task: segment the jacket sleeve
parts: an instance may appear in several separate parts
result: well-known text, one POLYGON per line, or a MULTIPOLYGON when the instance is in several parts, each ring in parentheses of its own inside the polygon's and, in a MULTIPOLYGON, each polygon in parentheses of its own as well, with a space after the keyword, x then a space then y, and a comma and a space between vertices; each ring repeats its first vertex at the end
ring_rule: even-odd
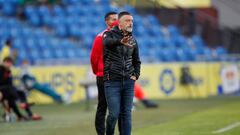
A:
POLYGON ((111 48, 117 45, 120 45, 121 43, 119 39, 113 37, 111 33, 112 32, 105 32, 103 35, 103 42, 104 46, 109 47, 107 48, 111 48))
POLYGON ((134 68, 135 69, 134 74, 136 77, 138 79, 140 75, 141 65, 141 63, 139 55, 139 51, 138 44, 136 43, 132 56, 133 60, 133 64, 134 68))
POLYGON ((101 56, 99 56, 103 54, 101 53, 102 49, 101 51, 102 47, 101 49, 102 42, 102 38, 101 36, 97 36, 94 41, 93 44, 93 45, 90 57, 91 65, 93 73, 96 75, 98 70, 98 63, 101 56))
POLYGON ((4 79, 4 70, 2 66, 0 66, 0 81, 3 81, 4 79))

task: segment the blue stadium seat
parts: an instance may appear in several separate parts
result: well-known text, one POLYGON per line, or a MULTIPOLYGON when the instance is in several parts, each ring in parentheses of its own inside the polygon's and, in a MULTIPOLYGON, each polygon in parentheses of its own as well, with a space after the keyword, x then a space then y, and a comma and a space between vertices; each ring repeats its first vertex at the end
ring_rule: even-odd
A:
POLYGON ((26 48, 25 45, 25 44, 22 38, 15 38, 13 41, 13 47, 18 50, 22 50, 26 48))
POLYGON ((204 55, 205 51, 205 47, 198 47, 197 49, 196 47, 198 55, 204 55))
MULTIPOLYGON (((71 25, 76 25, 80 24, 80 21, 75 21, 76 19, 73 17, 71 16, 69 16, 65 18, 66 24, 66 25, 70 26, 71 25)), ((77 20, 80 20, 79 17, 77 20)))
POLYGON ((168 30, 170 34, 172 37, 179 36, 180 34, 179 30, 178 30, 177 26, 173 25, 169 25, 168 28, 168 30))
POLYGON ((68 16, 77 15, 81 13, 81 10, 77 7, 73 5, 69 6, 67 6, 66 11, 66 12, 68 16))
POLYGON ((60 49, 55 49, 54 52, 54 56, 59 59, 62 59, 67 58, 66 52, 64 48, 58 48, 60 49))
POLYGON ((71 49, 71 48, 67 49, 66 50, 66 57, 69 58, 76 58, 77 57, 76 53, 75 48, 71 49))
POLYGON ((52 11, 55 16, 64 16, 65 15, 65 11, 64 8, 59 5, 54 5, 52 11))
POLYGON ((153 49, 148 49, 149 54, 148 55, 149 59, 147 60, 150 62, 154 62, 163 61, 161 50, 157 48, 151 48, 153 49))
MULTIPOLYGON (((83 6, 79 7, 77 7, 78 9, 78 15, 80 15, 82 17, 88 17, 90 14, 90 10, 89 12, 88 5, 86 8, 82 8, 83 6)), ((90 6, 89 8, 91 8, 90 6)), ((84 5, 84 7, 85 7, 85 6, 84 5)), ((96 16, 95 15, 95 17, 96 17, 96 16)))
POLYGON ((82 59, 86 58, 89 58, 89 54, 90 55, 88 50, 86 49, 82 49, 80 48, 75 50, 76 54, 76 57, 79 58, 84 58, 82 59))
POLYGON ((162 44, 164 48, 168 48, 175 47, 175 45, 174 41, 168 38, 163 38, 163 43, 162 44))
POLYGON ((151 36, 158 37, 164 36, 163 35, 161 31, 161 27, 160 27, 157 25, 153 25, 151 28, 150 32, 151 36))
POLYGON ((210 48, 206 47, 204 49, 204 57, 206 58, 203 58, 207 61, 212 61, 213 59, 212 54, 212 50, 210 48))
POLYGON ((190 61, 190 59, 187 54, 187 51, 184 49, 176 49, 176 55, 177 59, 176 57, 177 61, 190 61))
POLYGON ((151 25, 160 26, 159 24, 160 24, 158 19, 153 15, 148 15, 147 18, 149 21, 150 22, 153 24, 151 25))
POLYGON ((11 19, 7 19, 9 20, 6 22, 9 27, 13 27, 17 28, 20 27, 20 23, 16 20, 18 19, 13 18, 9 18, 11 19))
MULTIPOLYGON (((142 48, 139 49, 140 53, 140 56, 145 56, 145 57, 149 56, 150 53, 149 52, 148 48, 146 47, 142 48)), ((141 45, 140 43, 139 45, 141 45)))
POLYGON ((93 0, 82 0, 80 1, 76 0, 83 5, 87 6, 94 2, 93 0))
MULTIPOLYGON (((104 13, 104 9, 105 7, 101 5, 102 6, 98 5, 97 6, 96 5, 94 9, 93 7, 93 12, 92 10, 93 15, 97 15, 102 16, 104 13)), ((103 18, 102 17, 102 19, 103 19, 103 18)))
POLYGON ((188 48, 190 49, 184 49, 186 53, 187 57, 188 60, 191 61, 196 61, 197 60, 199 55, 197 50, 195 49, 194 49, 188 48))
POLYGON ((10 3, 7 2, 3 3, 2 8, 3 15, 4 14, 8 16, 12 16, 16 14, 16 6, 10 3))
POLYGON ((5 20, 2 18, 0 18, 0 29, 2 26, 3 28, 5 24, 5 20))
POLYGON ((50 15, 50 11, 48 7, 49 6, 44 5, 41 5, 38 9, 37 13, 38 11, 38 15, 42 16, 49 15, 50 15))
POLYGON ((54 58, 53 51, 49 49, 45 49, 47 50, 42 50, 42 58, 45 59, 53 59, 54 58))
POLYGON ((26 38, 25 46, 26 44, 26 48, 33 50, 35 49, 38 50, 38 46, 36 41, 34 39, 30 38, 28 38, 27 40, 26 38))
POLYGON ((22 34, 19 28, 13 28, 11 29, 10 30, 10 34, 9 32, 10 36, 10 37, 15 38, 22 34))
POLYGON ((204 41, 202 39, 199 35, 194 35, 192 38, 193 43, 194 43, 197 48, 200 47, 204 47, 205 45, 204 41))
POLYGON ((30 59, 34 61, 42 58, 41 53, 40 51, 36 49, 33 49, 28 52, 30 52, 29 55, 30 59))
POLYGON ((42 37, 43 38, 40 38, 37 40, 39 47, 40 48, 42 49, 40 50, 44 50, 52 47, 50 47, 49 39, 47 38, 42 37))
POLYGON ((169 48, 165 48, 167 49, 164 49, 161 51, 162 55, 162 60, 166 62, 170 62, 177 61, 176 54, 177 56, 176 51, 176 50, 169 48))
MULTIPOLYGON (((69 32, 70 36, 78 38, 81 38, 82 35, 80 34, 84 32, 81 30, 82 29, 77 26, 79 25, 71 25, 69 29, 69 32)), ((86 31, 85 30, 85 32, 86 32, 86 31)))
POLYGON ((61 48, 68 49, 74 49, 74 48, 76 45, 70 41, 68 40, 63 40, 62 42, 61 40, 60 46, 61 48))
POLYGON ((91 49, 92 47, 93 42, 94 38, 91 36, 86 36, 85 38, 84 36, 83 43, 83 44, 86 48, 91 49))
POLYGON ((216 48, 216 51, 218 55, 226 55, 227 54, 227 50, 223 47, 220 46, 216 48))
POLYGON ((32 15, 38 15, 38 13, 37 8, 36 8, 33 6, 26 6, 24 10, 25 15, 28 17, 32 15))
POLYGON ((99 3, 102 5, 109 6, 110 5, 110 1, 108 0, 99 0, 98 4, 99 3))
POLYGON ((22 35, 19 35, 23 38, 26 38, 30 36, 32 36, 33 29, 29 28, 26 28, 22 29, 22 35))
POLYGON ((0 6, 2 9, 2 6, 5 2, 5 0, 0 0, 0 6))
POLYGON ((5 3, 9 3, 13 5, 15 5, 15 6, 20 4, 20 1, 18 0, 7 0, 9 1, 5 1, 5 3))
POLYGON ((63 4, 70 5, 78 4, 80 1, 78 0, 62 0, 63 4))
POLYGON ((161 37, 157 38, 156 39, 156 43, 158 48, 161 49, 165 48, 166 47, 164 43, 164 39, 161 37))
POLYGON ((101 26, 97 26, 96 28, 95 26, 92 32, 92 35, 93 37, 98 36, 96 35, 104 31, 105 29, 105 27, 101 26))
POLYGON ((147 33, 145 27, 141 26, 137 26, 136 29, 136 36, 144 37, 146 34, 147 33))
POLYGON ((175 46, 178 48, 186 48, 188 44, 187 41, 187 39, 183 36, 178 36, 174 38, 175 46))
POLYGON ((65 18, 66 17, 58 16, 57 17, 53 17, 52 20, 51 24, 52 22, 52 26, 51 27, 53 28, 58 25, 63 25, 67 23, 67 22, 65 18))
POLYGON ((158 39, 157 39, 153 37, 151 38, 149 38, 149 39, 146 45, 147 45, 148 48, 155 48, 159 47, 158 43, 158 39))
POLYGON ((28 54, 27 56, 28 52, 28 51, 24 49, 18 49, 18 59, 23 60, 28 58, 28 54))
POLYGON ((49 42, 49 48, 55 49, 59 48, 61 41, 59 39, 55 38, 51 38, 49 42))
POLYGON ((134 8, 130 5, 127 4, 123 6, 123 8, 124 10, 129 12, 134 15, 135 13, 136 15, 136 12, 134 8))
POLYGON ((35 26, 40 26, 41 24, 41 20, 39 16, 37 15, 32 14, 29 16, 29 20, 30 24, 31 24, 35 26))
POLYGON ((53 23, 52 18, 52 16, 48 15, 46 15, 42 17, 42 23, 45 25, 51 27, 49 26, 53 26, 52 21, 53 23))
POLYGON ((4 27, 6 28, 1 28, 0 31, 1 29, 0 34, 1 38, 5 39, 10 37, 10 30, 9 32, 8 28, 4 27))
POLYGON ((139 26, 143 26, 144 25, 143 22, 143 17, 139 15, 135 15, 134 18, 134 22, 138 22, 136 23, 134 23, 134 25, 139 26))
POLYGON ((41 29, 36 29, 38 30, 34 30, 33 33, 35 38, 40 38, 46 36, 48 36, 48 34, 47 34, 41 29))
POLYGON ((57 24, 54 29, 56 35, 60 37, 65 37, 69 36, 67 29, 67 27, 63 24, 57 24))

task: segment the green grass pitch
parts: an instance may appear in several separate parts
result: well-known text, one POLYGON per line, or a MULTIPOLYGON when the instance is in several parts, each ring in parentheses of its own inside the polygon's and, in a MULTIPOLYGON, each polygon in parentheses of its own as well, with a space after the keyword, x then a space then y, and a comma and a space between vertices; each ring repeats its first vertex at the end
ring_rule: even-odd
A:
MULTIPOLYGON (((215 133, 213 132, 228 127, 235 123, 240 122, 240 97, 218 97, 218 98, 174 100, 156 100, 159 104, 159 108, 155 109, 146 109, 139 103, 137 103, 137 109, 133 113, 133 131, 132 135, 240 135, 240 125, 237 125, 223 132, 215 133)), ((92 102, 90 111, 85 111, 85 103, 77 103, 67 106, 54 104, 52 105, 37 105, 32 109, 43 116, 43 120, 37 122, 33 121, 8 123, 0 122, 0 135, 96 135, 94 125, 95 111, 94 106, 96 102, 92 102)), ((117 128, 116 130, 116 135, 118 135, 117 128)))

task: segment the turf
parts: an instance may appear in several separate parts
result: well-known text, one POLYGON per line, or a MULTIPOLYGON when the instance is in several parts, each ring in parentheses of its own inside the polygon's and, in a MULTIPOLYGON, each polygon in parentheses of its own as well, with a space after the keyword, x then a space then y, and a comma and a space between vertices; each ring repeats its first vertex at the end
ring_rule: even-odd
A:
MULTIPOLYGON (((133 135, 211 135, 213 131, 217 130, 235 122, 240 122, 240 97, 219 97, 217 98, 179 100, 157 100, 160 106, 158 109, 146 109, 139 103, 137 104, 137 108, 133 113, 133 135)), ((94 107, 95 102, 92 102, 90 111, 85 111, 85 103, 79 103, 66 106, 54 104, 52 105, 38 105, 33 108, 35 112, 41 114, 44 118, 42 121, 34 122, 35 121, 7 123, 0 122, 0 135, 96 135, 94 125, 95 110, 94 107)), ((240 135, 240 127, 237 127, 220 134, 223 135, 240 135)))

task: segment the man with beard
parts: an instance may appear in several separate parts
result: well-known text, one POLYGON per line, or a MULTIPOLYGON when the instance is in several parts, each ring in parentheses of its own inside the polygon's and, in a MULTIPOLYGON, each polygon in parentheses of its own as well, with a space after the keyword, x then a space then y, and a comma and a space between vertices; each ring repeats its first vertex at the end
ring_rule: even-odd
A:
POLYGON ((104 55, 104 82, 105 94, 107 102, 109 113, 107 119, 106 135, 114 135, 115 126, 118 119, 121 118, 121 134, 126 135, 131 135, 131 129, 132 123, 131 114, 133 102, 134 90, 134 85, 140 74, 140 66, 141 64, 139 56, 139 52, 137 43, 135 39, 132 35, 133 23, 133 16, 128 12, 119 12, 118 17, 119 25, 114 27, 110 31, 103 33, 104 55))

